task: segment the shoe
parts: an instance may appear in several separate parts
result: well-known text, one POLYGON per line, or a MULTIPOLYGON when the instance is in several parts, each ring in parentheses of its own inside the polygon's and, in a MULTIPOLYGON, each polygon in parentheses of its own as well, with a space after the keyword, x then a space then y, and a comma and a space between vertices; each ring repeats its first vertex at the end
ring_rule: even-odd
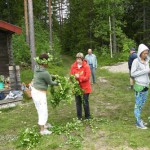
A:
POLYGON ((90 115, 89 117, 85 117, 86 120, 91 119, 90 115))
POLYGON ((149 124, 147 123, 142 120, 140 121, 142 121, 144 126, 147 126, 149 124))
POLYGON ((48 123, 45 125, 44 126, 45 129, 52 128, 52 125, 49 123, 48 123))
POLYGON ((52 132, 46 129, 42 130, 44 131, 40 131, 40 134, 43 135, 50 135, 52 132))
POLYGON ((143 121, 138 122, 136 123, 136 127, 142 129, 147 129, 147 128, 143 123, 143 121))

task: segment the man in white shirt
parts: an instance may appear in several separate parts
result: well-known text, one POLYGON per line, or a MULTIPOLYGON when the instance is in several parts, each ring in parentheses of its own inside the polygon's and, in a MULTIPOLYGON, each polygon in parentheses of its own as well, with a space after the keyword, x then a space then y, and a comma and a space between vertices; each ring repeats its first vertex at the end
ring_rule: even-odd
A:
POLYGON ((91 70, 93 83, 96 83, 95 70, 97 67, 97 59, 95 55, 93 54, 92 53, 92 49, 88 49, 88 53, 85 57, 85 58, 87 61, 89 65, 91 70))

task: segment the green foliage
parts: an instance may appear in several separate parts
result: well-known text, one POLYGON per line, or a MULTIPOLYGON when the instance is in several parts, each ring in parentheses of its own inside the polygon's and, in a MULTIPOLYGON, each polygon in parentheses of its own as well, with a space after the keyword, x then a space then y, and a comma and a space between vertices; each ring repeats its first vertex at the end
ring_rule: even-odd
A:
POLYGON ((67 136, 66 137, 66 141, 64 143, 60 144, 60 148, 61 146, 62 148, 66 145, 71 145, 76 148, 81 148, 82 146, 82 142, 84 137, 82 133, 86 128, 87 126, 94 134, 98 128, 97 126, 96 126, 99 121, 99 120, 95 118, 87 120, 80 121, 80 120, 73 118, 72 122, 68 122, 63 126, 53 126, 53 128, 51 129, 54 134, 63 135, 67 136))
POLYGON ((121 48, 123 48, 121 53, 120 54, 121 57, 119 58, 123 61, 127 61, 129 56, 129 52, 130 48, 135 47, 136 47, 136 45, 134 41, 130 39, 125 36, 126 37, 122 38, 121 43, 123 47, 121 48))
POLYGON ((4 82, 5 80, 4 76, 2 75, 0 75, 0 82, 4 82))
POLYGON ((1 2, 0 0, 0 6, 1 10, 0 19, 11 23, 14 24, 19 24, 22 18, 24 11, 23 6, 23 2, 19 0, 8 0, 10 1, 6 0, 2 0, 1 2))
MULTIPOLYGON (((54 64, 58 64, 61 63, 60 55, 61 49, 60 45, 59 40, 55 34, 54 33, 53 44, 53 48, 52 52, 50 49, 49 36, 49 31, 47 27, 41 22, 39 20, 35 19, 35 26, 34 24, 35 30, 35 40, 36 54, 39 55, 42 53, 47 53, 47 52, 51 53, 52 56, 53 54, 53 62, 54 64)), ((15 63, 22 64, 24 66, 26 63, 29 64, 31 63, 30 58, 30 50, 29 46, 25 41, 25 33, 24 22, 22 21, 23 22, 22 25, 23 34, 19 35, 14 35, 13 38, 13 45, 14 55, 15 63)))
POLYGON ((92 38, 92 30, 90 25, 92 21, 93 11, 92 13, 93 4, 93 0, 73 0, 69 0, 69 8, 68 8, 70 12, 68 16, 68 19, 65 20, 63 27, 62 37, 61 41, 64 52, 68 53, 73 54, 77 52, 87 50, 91 45, 93 41, 92 38))
POLYGON ((34 20, 35 34, 35 40, 36 54, 39 55, 42 53, 49 52, 50 50, 49 35, 49 31, 47 27, 48 26, 44 26, 46 25, 39 20, 37 19, 34 20))
POLYGON ((51 96, 49 99, 49 100, 51 104, 54 108, 59 105, 59 104, 61 101, 65 102, 70 103, 72 102, 71 87, 71 85, 68 78, 67 77, 63 77, 56 75, 58 76, 55 76, 56 79, 55 80, 58 84, 58 86, 56 87, 52 86, 50 90, 51 96))
MULTIPOLYGON (((124 6, 124 0, 120 0, 116 1, 112 0, 108 0, 107 2, 102 0, 95 0, 95 4, 94 7, 96 15, 95 19, 93 21, 92 25, 94 29, 94 36, 100 40, 102 42, 100 43, 101 47, 99 48, 97 47, 96 49, 101 52, 102 55, 106 55, 107 52, 110 56, 110 51, 108 51, 110 42, 110 33, 109 18, 110 16, 111 25, 111 29, 112 41, 116 40, 113 37, 115 33, 116 37, 117 47, 117 52, 121 52, 125 60, 126 58, 127 52, 129 51, 130 47, 134 47, 135 45, 134 41, 128 38, 123 31, 123 27, 126 25, 124 21, 122 19, 124 15, 125 11, 124 6), (118 19, 113 19, 113 18, 117 18, 118 19), (98 19, 99 18, 101 19, 98 19)), ((113 51, 115 52, 114 48, 113 51)), ((114 44, 113 42, 112 44, 114 44)))
POLYGON ((58 106, 61 101, 66 102, 71 104, 72 100, 72 96, 74 95, 78 95, 82 96, 83 95, 83 91, 80 87, 78 82, 73 75, 72 75, 69 80, 69 78, 56 75, 54 76, 55 80, 58 84, 58 86, 56 87, 52 86, 50 90, 51 96, 49 99, 50 102, 54 108, 58 106))
POLYGON ((27 128, 21 132, 18 139, 17 138, 18 146, 18 147, 22 147, 27 149, 28 150, 29 150, 35 147, 39 144, 41 136, 37 130, 37 128, 35 127, 31 127, 33 128, 27 128))
POLYGON ((139 0, 141 1, 134 0, 136 1, 130 0, 128 0, 125 6, 127 11, 126 12, 124 19, 127 21, 127 25, 124 30, 124 31, 127 35, 138 43, 144 43, 149 45, 150 32, 149 28, 150 24, 150 19, 148 14, 150 13, 150 5, 149 0, 143 0, 145 1, 139 0))
POLYGON ((24 26, 24 25, 22 26, 23 34, 20 35, 14 34, 12 40, 13 52, 14 52, 13 56, 14 54, 14 60, 16 64, 22 64, 24 62, 29 64, 31 62, 30 59, 30 51, 29 47, 25 41, 24 26))
POLYGON ((72 85, 72 91, 74 95, 80 95, 82 98, 82 96, 84 92, 80 87, 79 84, 80 83, 76 80, 74 75, 71 75, 70 78, 72 85))

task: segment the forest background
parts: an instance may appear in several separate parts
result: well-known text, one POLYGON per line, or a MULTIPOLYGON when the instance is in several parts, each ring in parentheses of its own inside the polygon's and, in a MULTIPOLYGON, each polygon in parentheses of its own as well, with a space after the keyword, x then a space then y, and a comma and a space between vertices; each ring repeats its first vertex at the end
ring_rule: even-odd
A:
MULTIPOLYGON (((106 0, 52 0, 51 4, 52 12, 52 25, 53 47, 54 48, 50 49, 49 34, 49 19, 48 0, 33 0, 34 25, 35 31, 35 45, 36 55, 37 55, 43 52, 50 52, 54 54, 58 59, 61 54, 73 55, 78 52, 82 52, 86 54, 88 48, 92 48, 94 52, 98 57, 99 61, 102 61, 101 65, 105 64, 109 64, 113 62, 126 61, 128 57, 130 48, 133 47, 137 48, 138 44, 143 43, 149 46, 150 19, 149 15, 150 11, 150 0, 106 0), (112 53, 110 48, 112 47, 112 53)), ((24 33, 19 36, 14 34, 13 38, 13 46, 15 62, 19 64, 29 65, 31 63, 29 45, 26 41, 25 32, 24 9, 24 5, 23 1, 17 0, 2 0, 0 3, 1 12, 0 15, 0 19, 8 22, 22 27, 24 33)))

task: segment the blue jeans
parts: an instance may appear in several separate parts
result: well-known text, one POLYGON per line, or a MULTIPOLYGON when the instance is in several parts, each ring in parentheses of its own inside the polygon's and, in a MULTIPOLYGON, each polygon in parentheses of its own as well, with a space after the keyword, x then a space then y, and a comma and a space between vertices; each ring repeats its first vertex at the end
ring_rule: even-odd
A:
POLYGON ((82 102, 83 104, 85 114, 85 118, 88 119, 90 119, 90 114, 89 103, 88 98, 89 100, 89 94, 84 94, 83 97, 83 101, 80 95, 75 96, 76 104, 77 115, 78 119, 81 119, 82 117, 82 102))
POLYGON ((96 81, 95 72, 95 67, 92 66, 94 65, 89 65, 90 67, 91 72, 92 76, 93 83, 97 82, 96 81))
POLYGON ((148 93, 148 91, 143 91, 145 92, 135 92, 135 101, 134 114, 137 122, 139 122, 141 119, 141 112, 144 105, 147 99, 148 93))

